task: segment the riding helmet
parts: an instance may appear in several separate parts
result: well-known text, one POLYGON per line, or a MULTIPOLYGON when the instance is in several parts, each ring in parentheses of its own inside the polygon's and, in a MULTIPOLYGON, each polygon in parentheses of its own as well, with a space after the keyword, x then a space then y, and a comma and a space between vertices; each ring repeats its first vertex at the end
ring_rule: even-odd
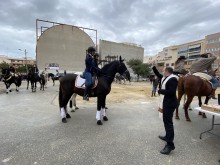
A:
POLYGON ((97 50, 93 47, 91 46, 87 49, 88 53, 90 53, 95 51, 97 50))

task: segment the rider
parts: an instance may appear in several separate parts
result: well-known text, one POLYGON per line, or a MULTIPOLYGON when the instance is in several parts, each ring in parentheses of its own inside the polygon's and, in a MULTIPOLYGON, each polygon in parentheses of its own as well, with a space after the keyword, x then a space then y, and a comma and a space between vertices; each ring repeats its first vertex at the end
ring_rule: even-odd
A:
POLYGON ((187 70, 186 71, 184 67, 186 58, 184 57, 186 56, 180 56, 177 60, 174 65, 174 69, 173 73, 176 74, 180 74, 184 75, 189 72, 187 70))
POLYGON ((204 53, 206 54, 202 54, 200 59, 199 59, 192 64, 190 69, 191 73, 192 74, 196 72, 201 72, 209 74, 212 78, 210 81, 211 81, 213 85, 213 89, 211 94, 210 97, 213 97, 211 98, 216 99, 215 96, 215 91, 219 85, 219 83, 217 79, 212 75, 210 74, 212 71, 212 66, 213 62, 217 59, 213 54, 209 53, 204 53))
POLYGON ((39 74, 39 71, 36 64, 34 64, 32 68, 32 72, 35 73, 39 74))
POLYGON ((15 65, 14 64, 9 67, 9 68, 11 75, 15 75, 15 65))
POLYGON ((89 47, 87 51, 87 53, 85 61, 86 69, 85 67, 84 75, 86 80, 85 81, 85 89, 84 93, 83 100, 87 100, 88 102, 89 98, 89 94, 92 87, 92 77, 94 73, 101 73, 101 71, 97 66, 97 64, 94 59, 94 54, 95 56, 96 51, 94 47, 89 47))

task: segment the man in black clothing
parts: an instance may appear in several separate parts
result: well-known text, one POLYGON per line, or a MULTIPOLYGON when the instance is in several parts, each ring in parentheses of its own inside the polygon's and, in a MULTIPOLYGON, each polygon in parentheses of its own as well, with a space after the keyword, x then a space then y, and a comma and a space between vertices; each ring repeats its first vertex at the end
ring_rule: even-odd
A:
POLYGON ((161 83, 161 87, 158 91, 159 94, 164 95, 163 102, 162 100, 163 116, 163 120, 166 133, 166 135, 164 136, 159 136, 160 139, 166 141, 167 143, 163 150, 159 151, 163 154, 167 154, 168 155, 171 151, 175 149, 174 142, 173 144, 174 136, 174 130, 172 118, 173 118, 173 113, 178 104, 177 98, 176 95, 176 90, 178 85, 178 81, 175 75, 171 74, 173 73, 173 69, 170 67, 166 67, 164 72, 164 76, 162 79, 161 83))

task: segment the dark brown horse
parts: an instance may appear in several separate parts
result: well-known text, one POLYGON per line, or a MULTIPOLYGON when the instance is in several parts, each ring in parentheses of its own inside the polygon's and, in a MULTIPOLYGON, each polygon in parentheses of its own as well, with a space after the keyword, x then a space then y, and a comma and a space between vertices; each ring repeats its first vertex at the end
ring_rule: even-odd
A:
MULTIPOLYGON (((110 63, 105 65, 101 70, 101 71, 106 74, 98 76, 98 82, 97 86, 93 89, 92 89, 90 93, 90 97, 97 97, 97 111, 96 115, 97 123, 98 125, 102 125, 101 117, 103 117, 103 120, 106 121, 108 120, 106 113, 105 104, 106 100, 106 96, 110 93, 111 89, 111 85, 114 80, 115 74, 118 73, 123 74, 127 69, 120 56, 120 61, 114 61, 110 63)), ((84 89, 82 88, 78 88, 74 86, 76 78, 78 75, 74 74, 70 74, 60 78, 59 97, 59 101, 60 111, 62 119, 62 122, 66 123, 67 122, 67 118, 71 118, 67 111, 67 104, 70 99, 74 92, 75 93, 81 96, 85 95, 84 94, 84 89)))
MULTIPOLYGON (((186 77, 181 77, 179 78, 178 87, 178 103, 179 101, 179 104, 184 93, 185 94, 187 95, 187 99, 184 105, 185 116, 187 121, 191 121, 188 114, 188 108, 194 97, 194 96, 198 96, 199 102, 199 104, 200 108, 202 104, 201 97, 206 95, 205 104, 208 104, 209 98, 210 100, 209 95, 211 94, 212 90, 212 85, 206 80, 204 80, 197 76, 191 75, 190 75, 186 77)), ((178 107, 177 106, 176 113, 176 119, 179 119, 178 111, 178 107)), ((204 114, 203 112, 203 117, 206 118, 205 112, 204 114)))

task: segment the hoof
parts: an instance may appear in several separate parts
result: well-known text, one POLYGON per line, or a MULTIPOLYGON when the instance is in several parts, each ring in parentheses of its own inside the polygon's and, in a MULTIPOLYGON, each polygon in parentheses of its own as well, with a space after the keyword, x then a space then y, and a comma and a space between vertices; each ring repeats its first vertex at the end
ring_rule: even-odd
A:
POLYGON ((108 119, 105 115, 103 118, 104 121, 108 121, 108 119))
POLYGON ((12 90, 9 90, 9 92, 12 92, 12 90))
POLYGON ((8 94, 8 92, 5 93, 8 94))
POLYGON ((179 120, 180 119, 179 116, 177 116, 174 118, 179 120))
POLYGON ((20 91, 16 89, 16 92, 18 92, 20 91))
POLYGON ((97 124, 98 125, 103 125, 103 124, 100 119, 99 121, 98 119, 97 124))
POLYGON ((198 115, 202 115, 201 111, 200 113, 199 111, 198 115))
POLYGON ((71 118, 71 117, 67 112, 66 117, 67 118, 71 118))
POLYGON ((80 108, 76 107, 75 106, 75 110, 78 110, 80 108))
POLYGON ((62 118, 62 122, 65 123, 67 123, 67 119, 66 118, 62 118))
POLYGON ((190 111, 192 111, 192 108, 187 109, 190 111))
POLYGON ((188 118, 188 119, 185 120, 189 122, 190 122, 192 121, 188 118))
POLYGON ((108 107, 105 107, 105 109, 108 109, 108 107))
POLYGON ((74 108, 73 110, 72 108, 71 112, 75 112, 74 108))

